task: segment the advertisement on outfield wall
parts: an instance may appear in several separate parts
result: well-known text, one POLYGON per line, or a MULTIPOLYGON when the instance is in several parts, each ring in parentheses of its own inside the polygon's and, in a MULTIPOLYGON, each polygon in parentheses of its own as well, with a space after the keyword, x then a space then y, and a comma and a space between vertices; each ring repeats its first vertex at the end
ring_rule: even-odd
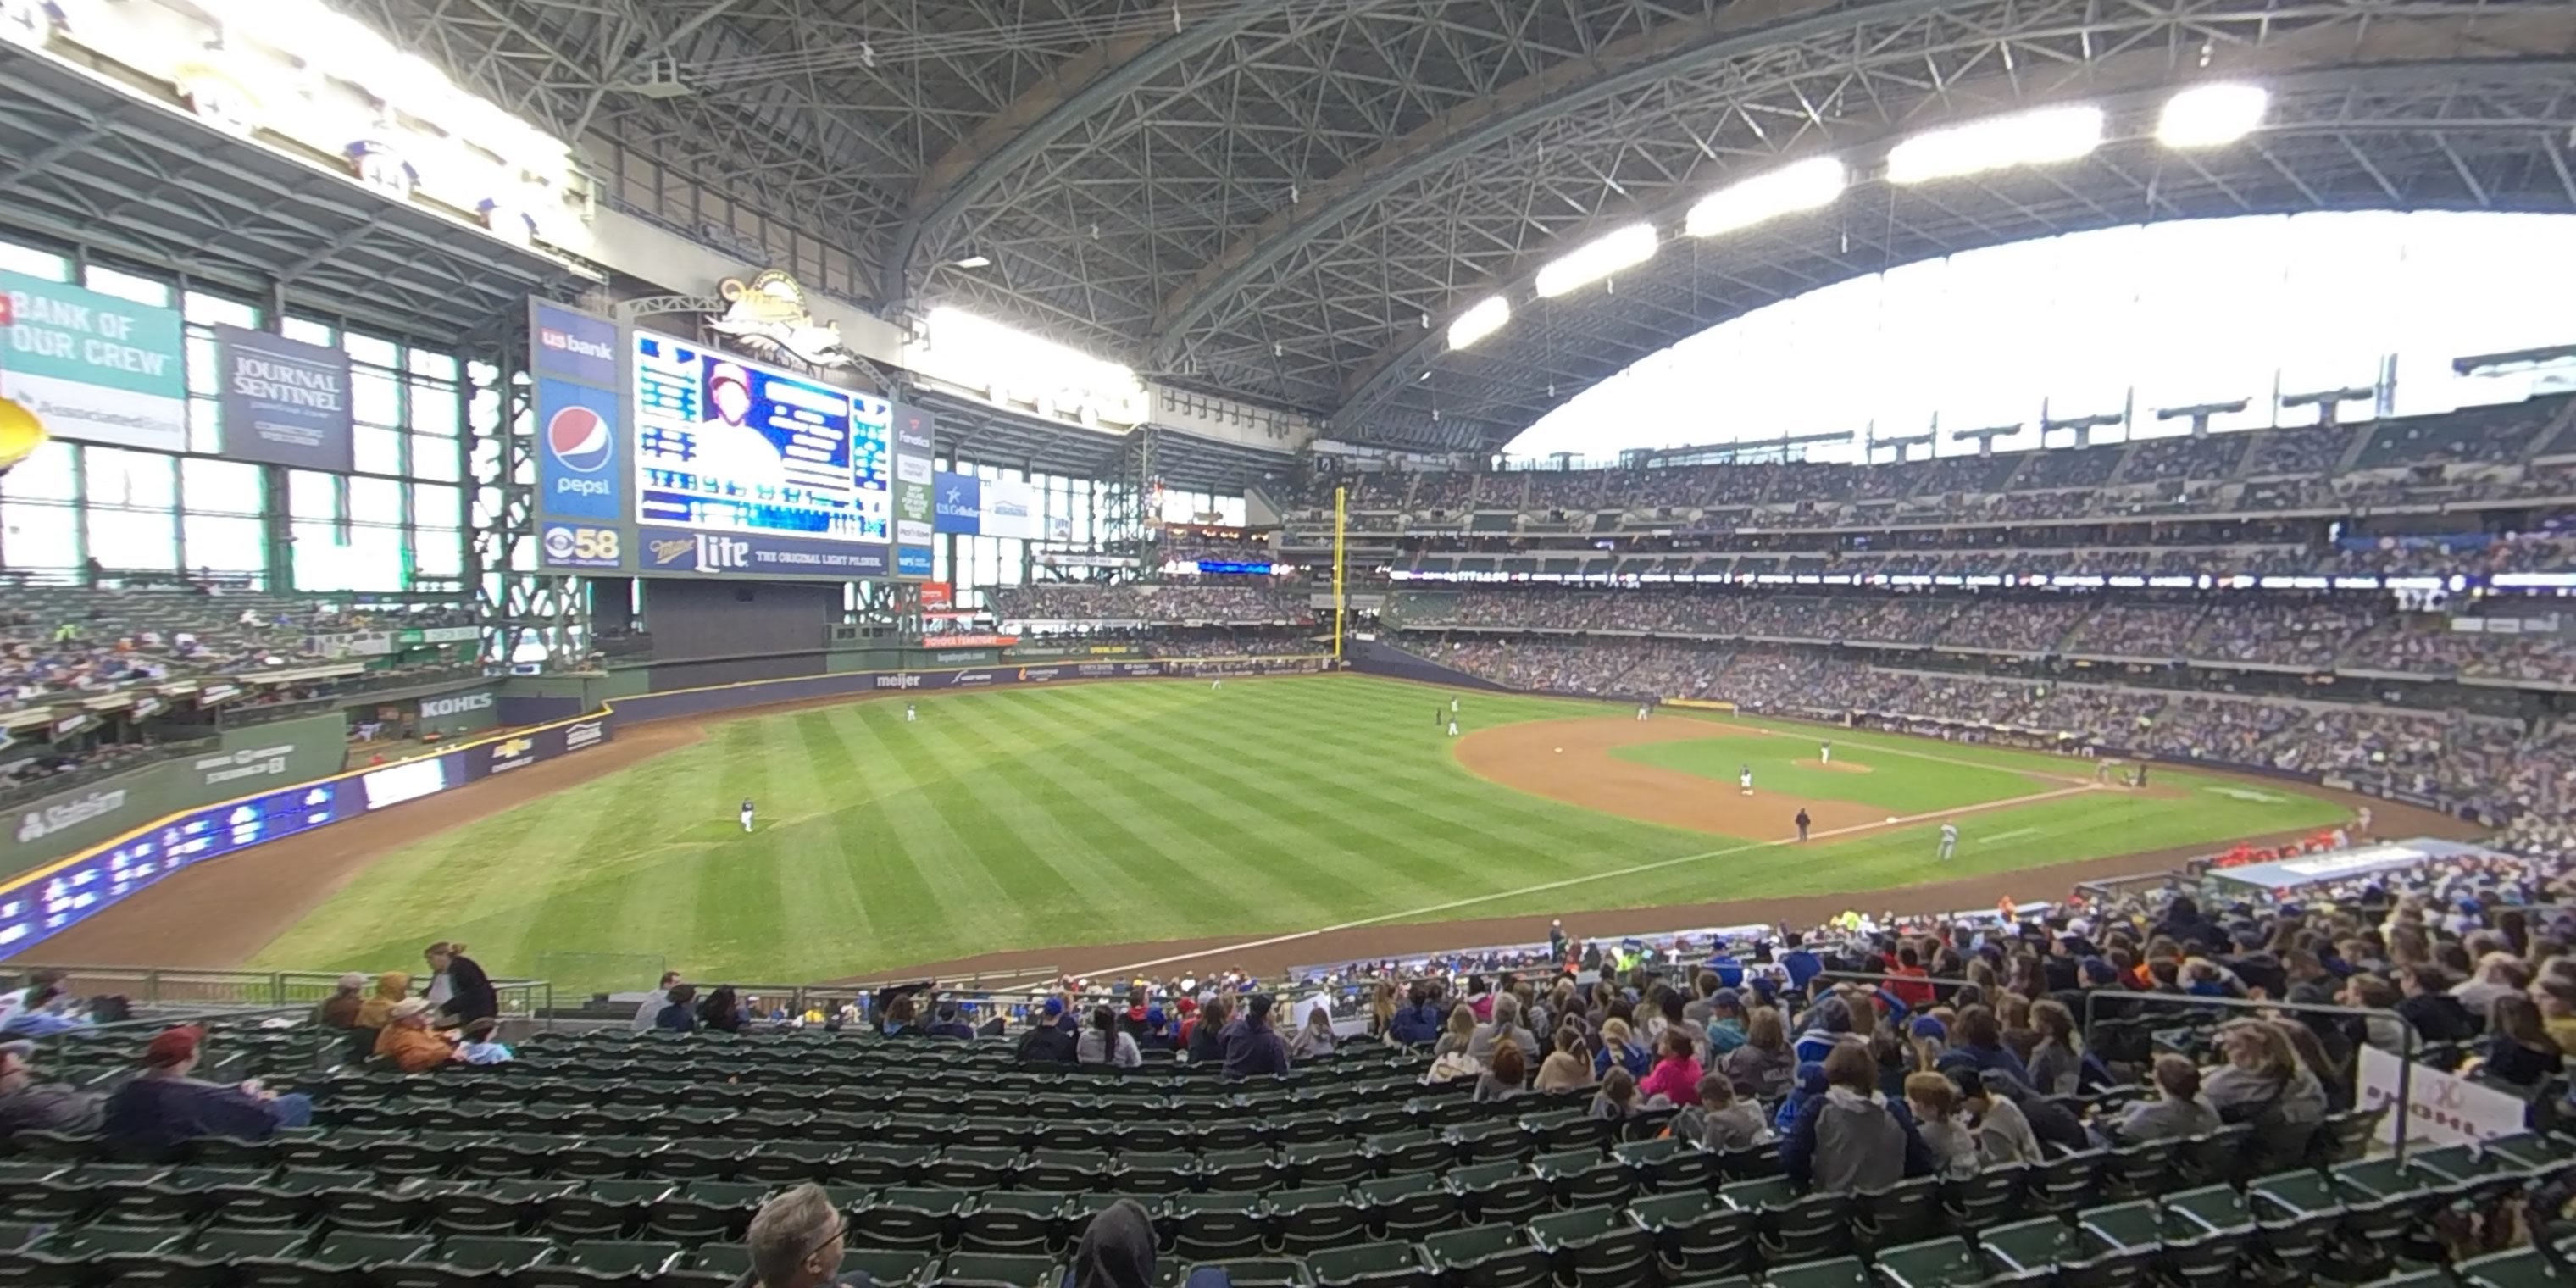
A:
MULTIPOLYGON (((12 955, 181 869, 371 812, 423 799, 474 781, 598 745, 610 740, 614 716, 603 714, 466 745, 444 753, 359 772, 281 786, 164 816, 98 847, 0 888, 0 958, 12 955)), ((256 779, 237 784, 256 788, 256 779)))
POLYGON ((300 342, 270 333, 227 325, 215 326, 223 455, 229 458, 346 474, 354 471, 350 361, 341 349, 300 342))
POLYGON ((183 324, 179 312, 20 273, 0 272, 0 396, 24 405, 54 438, 178 452, 186 448, 186 389, 183 324))

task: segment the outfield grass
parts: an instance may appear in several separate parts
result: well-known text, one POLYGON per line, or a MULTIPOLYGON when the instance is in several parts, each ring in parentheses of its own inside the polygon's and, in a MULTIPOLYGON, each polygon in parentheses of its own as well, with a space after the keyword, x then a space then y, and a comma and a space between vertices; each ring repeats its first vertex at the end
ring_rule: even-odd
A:
POLYGON ((1873 757, 1870 749, 1837 739, 1835 757, 1845 768, 1807 767, 1796 762, 1816 762, 1820 745, 1802 736, 1730 735, 1713 728, 1711 738, 1634 745, 1612 751, 1612 757, 1709 778, 1713 788, 1734 786, 1742 769, 1751 768, 1759 791, 1801 798, 1842 800, 1881 808, 1892 814, 1908 815, 2028 796, 2058 784, 2037 781, 2025 773, 1977 764, 1888 755, 1873 757), (1850 766, 1868 766, 1870 773, 1851 772, 1850 766))
MULTIPOLYGON (((1446 694, 1396 682, 1341 676, 1229 680, 1221 693, 1195 682, 1103 684, 920 696, 914 724, 898 702, 871 701, 722 722, 702 743, 391 852, 259 955, 259 967, 368 970, 411 965, 426 938, 462 939, 496 973, 534 972, 541 953, 651 954, 696 977, 794 983, 997 950, 1282 933, 1372 918, 1407 921, 1866 890, 2327 823, 2340 815, 2333 804, 2285 789, 2218 794, 2207 777, 2160 771, 2186 798, 2162 801, 2095 794, 1972 815, 1956 862, 1933 863, 1930 825, 1820 842, 1792 863, 1760 844, 1649 825, 1524 795, 1466 773, 1424 711, 1446 694), (743 836, 733 814, 745 796, 760 803, 758 832, 743 836)), ((2041 786, 2008 771, 2068 772, 2070 762, 2040 755, 1835 731, 1836 754, 1874 765, 1873 775, 1819 774, 1818 796, 1888 789, 1903 779, 1997 772, 2022 796, 2041 786), (1992 770, 1922 759, 1940 754, 1992 770)), ((1461 729, 1613 711, 1584 703, 1468 693, 1461 729)), ((633 988, 632 964, 586 979, 555 958, 559 985, 633 988)), ((1734 743, 1741 735, 1714 721, 1711 738, 1734 743)), ((1106 965, 1069 950, 1063 966, 1106 965)))

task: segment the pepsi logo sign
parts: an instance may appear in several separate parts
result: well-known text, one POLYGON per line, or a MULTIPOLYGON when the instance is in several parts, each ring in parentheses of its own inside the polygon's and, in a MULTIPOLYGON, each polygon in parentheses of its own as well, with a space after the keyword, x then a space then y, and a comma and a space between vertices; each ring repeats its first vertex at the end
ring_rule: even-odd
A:
POLYGON ((611 428, 599 414, 587 407, 575 405, 558 409, 549 419, 546 432, 548 450, 561 466, 576 473, 596 473, 608 464, 614 453, 614 440, 611 428))

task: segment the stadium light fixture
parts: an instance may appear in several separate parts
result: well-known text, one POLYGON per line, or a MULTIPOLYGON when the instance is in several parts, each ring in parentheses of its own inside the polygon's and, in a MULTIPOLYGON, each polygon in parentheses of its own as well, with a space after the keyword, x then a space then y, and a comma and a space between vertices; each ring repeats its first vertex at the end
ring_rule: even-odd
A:
POLYGON ((2225 146, 2243 139, 2260 125, 2270 103, 2268 92, 2259 86, 2239 83, 2215 83, 2190 87, 2175 94, 2162 108, 2157 129, 2157 140, 2168 149, 2187 150, 2225 146))
POLYGON ((2084 105, 2032 110, 1929 131, 1901 141, 1887 155, 1887 177, 1892 183, 1909 184, 1966 176, 2018 166, 2058 163, 2083 158, 2101 145, 2105 115, 2099 107, 2084 105))
POLYGON ((1839 158, 1823 157, 1797 162, 1717 189, 1692 207, 1685 218, 1685 231, 1693 237, 1708 237, 1741 229, 1788 214, 1819 208, 1833 202, 1848 184, 1848 170, 1839 158))
POLYGON ((977 270, 991 266, 993 261, 987 256, 978 253, 951 261, 950 267, 965 270, 977 270))
POLYGON ((1497 295, 1488 297, 1467 310, 1451 323, 1448 332, 1448 344, 1452 351, 1465 349, 1502 328, 1511 319, 1511 308, 1506 298, 1497 295))
POLYGON ((1652 259, 1660 243, 1652 224, 1638 223, 1619 228, 1571 251, 1540 268, 1535 283, 1537 295, 1551 299, 1652 259))

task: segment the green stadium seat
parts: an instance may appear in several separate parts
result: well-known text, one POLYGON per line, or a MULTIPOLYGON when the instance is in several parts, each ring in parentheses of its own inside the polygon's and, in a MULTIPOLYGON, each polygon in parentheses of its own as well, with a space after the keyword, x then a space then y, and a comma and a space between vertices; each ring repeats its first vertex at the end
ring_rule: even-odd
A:
POLYGON ((1459 1194, 1431 1172, 1413 1172, 1365 1181, 1353 1187, 1350 1196, 1363 1211, 1368 1225, 1383 1230, 1389 1238, 1411 1238, 1449 1228, 1461 1219, 1459 1194))
POLYGON ((855 1205, 851 1227, 856 1240, 874 1247, 937 1249, 948 1242, 968 1204, 969 1195, 963 1191, 942 1189, 888 1188, 855 1205))
POLYGON ((1962 1238, 1951 1236, 1880 1249, 1872 1263, 1883 1288, 1976 1288, 1992 1276, 1977 1252, 1962 1238))
POLYGON ((2058 1262, 2084 1259, 2083 1246, 2073 1227, 2053 1216, 1981 1229, 1975 1236, 1978 1257, 1989 1281, 2038 1285, 2052 1280, 2058 1262))
POLYGON ((604 1136, 586 1139, 531 1165, 545 1168, 553 1177, 571 1179, 621 1179, 637 1177, 659 1169, 659 1159, 672 1145, 669 1139, 652 1136, 604 1136))
POLYGON ((579 1182, 568 1180, 457 1180, 414 1181, 409 1191, 426 1200, 429 1226, 442 1234, 507 1236, 534 1225, 553 1199, 579 1189, 579 1182))
POLYGON ((606 1241, 580 1241, 564 1246, 560 1260, 549 1261, 515 1271, 512 1288, 596 1288, 601 1285, 649 1283, 678 1264, 686 1253, 677 1243, 606 1241))
POLYGON ((2107 1149, 2095 1148, 2078 1151, 2059 1151, 2030 1167, 2025 1180, 2025 1200, 2032 1211, 2055 1213, 2070 1212, 2087 1206, 2096 1198, 2098 1175, 2108 1153, 2107 1149))
POLYGON ((1184 1282, 1196 1271, 1203 1268, 1221 1271, 1233 1288, 1311 1288, 1312 1280, 1305 1264, 1300 1260, 1281 1258, 1223 1260, 1185 1265, 1178 1268, 1177 1277, 1184 1282))
POLYGON ((883 1288, 901 1288, 923 1281, 939 1262, 936 1256, 922 1251, 856 1248, 845 1250, 842 1272, 862 1271, 883 1288))
POLYGON ((737 1170, 748 1157, 763 1147, 753 1142, 725 1139, 687 1138, 672 1141, 664 1148, 641 1159, 634 1176, 682 1181, 737 1179, 737 1170))
POLYGON ((1461 1162, 1479 1164, 1503 1160, 1521 1160, 1529 1157, 1535 1152, 1533 1139, 1516 1121, 1490 1119, 1447 1128, 1446 1132, 1461 1162))
POLYGON ((1084 1191, 1098 1188, 1107 1171, 1098 1155, 1050 1148, 1031 1151, 1017 1181, 1020 1188, 1062 1192, 1084 1191))
POLYGON ((1258 1256, 1263 1248, 1267 1222, 1266 1206, 1259 1195, 1246 1193, 1198 1193, 1172 1195, 1162 1215, 1170 1222, 1163 1226, 1174 1254, 1186 1260, 1213 1260, 1258 1256))
POLYGON ((1059 1239, 1066 1204, 1063 1194, 1026 1191, 983 1192, 960 1216, 959 1249, 966 1251, 1035 1254, 1049 1251, 1059 1239))
POLYGON ((1635 1176, 1624 1164, 1607 1158, 1598 1144, 1539 1156, 1529 1160, 1529 1169, 1548 1184, 1553 1198, 1560 1207, 1625 1204, 1638 1187, 1635 1176))
POLYGON ((479 1288, 496 1280, 515 1282, 521 1274, 555 1257, 554 1245, 543 1239, 472 1236, 448 1237, 422 1258, 372 1267, 369 1277, 378 1288, 479 1288))
POLYGON ((926 1168, 925 1178, 945 1187, 973 1190, 996 1189, 1010 1183, 1024 1162, 1023 1152, 1015 1148, 959 1146, 948 1148, 926 1168))
POLYGON ((2454 1268, 2454 1275, 2464 1288, 2568 1288, 2576 1283, 2576 1277, 2559 1272, 2539 1249, 2521 1248, 2482 1256, 2460 1262, 2454 1268))
POLYGON ((1707 1191, 1683 1190, 1637 1199, 1627 1209, 1631 1220, 1650 1236, 1666 1282, 1736 1273, 1752 1268, 1755 1258, 1755 1213, 1707 1191))
POLYGON ((1766 1277, 1767 1288, 1875 1288, 1868 1267, 1856 1257, 1842 1257, 1787 1266, 1771 1270, 1766 1277))
POLYGON ((1339 1185, 1270 1191, 1267 1197, 1274 1241, 1286 1254, 1307 1254, 1347 1246, 1365 1237, 1368 1215, 1349 1190, 1339 1185))
POLYGON ((1719 1196, 1755 1213, 1756 1244, 1766 1265, 1779 1266, 1843 1255, 1850 1250, 1852 1231, 1841 1197, 1826 1194, 1800 1195, 1785 1177, 1722 1186, 1719 1196))
POLYGON ((2063 1288, 2133 1288, 2144 1281, 2161 1248, 2162 1218, 2151 1202, 2139 1201, 2086 1209, 2077 1222, 2077 1236, 2081 1249, 2079 1256, 2059 1261, 2059 1281, 2063 1288))
POLYGON ((1367 1138, 1366 1150, 1378 1175, 1391 1176, 1408 1173, 1431 1173, 1445 1168, 1455 1162, 1457 1157, 1454 1145, 1439 1133, 1427 1128, 1393 1130, 1367 1138))
POLYGON ((1552 1207, 1552 1185, 1516 1161, 1506 1160, 1456 1167, 1446 1174, 1446 1183, 1458 1194, 1467 1214, 1480 1223, 1512 1223, 1545 1211, 1552 1207))
POLYGON ((1487 1224, 1427 1236, 1419 1242, 1423 1262, 1447 1284, 1478 1288, 1536 1288, 1551 1276, 1550 1258, 1530 1243, 1523 1228, 1517 1225, 1487 1224))
POLYGON ((679 1187, 674 1181, 611 1179, 580 1183, 559 1183, 563 1187, 544 1197, 537 1218, 547 1233, 559 1238, 598 1240, 613 1237, 625 1230, 643 1226, 656 1208, 679 1187))
POLYGON ((1578 1288, 1618 1288, 1652 1279, 1657 1248, 1653 1236, 1614 1207, 1604 1205, 1579 1208, 1532 1218, 1526 1225, 1530 1244, 1547 1258, 1551 1273, 1561 1278, 1570 1277, 1578 1288))
POLYGON ((739 1240, 768 1191, 766 1186, 736 1182, 694 1181, 682 1184, 647 1210, 646 1227, 651 1234, 692 1244, 709 1240, 739 1240))
POLYGON ((1058 1288, 1063 1270, 1052 1257, 961 1252, 951 1255, 941 1262, 927 1282, 958 1288, 1058 1288))
POLYGON ((1710 1187, 1715 1183, 1718 1172, 1718 1156, 1694 1143, 1669 1136, 1649 1141, 1624 1143, 1612 1148, 1612 1157, 1631 1174, 1639 1187, 1658 1191, 1710 1187))
POLYGON ((1607 1120, 1596 1118, 1581 1107, 1524 1116, 1518 1120, 1519 1129, 1528 1137, 1530 1150, 1542 1154, 1558 1153, 1585 1147, 1598 1151, 1609 1139, 1611 1125, 1607 1120))
POLYGON ((1276 1154, 1267 1148, 1251 1147, 1236 1149, 1207 1151, 1200 1154, 1198 1178, 1203 1188, 1213 1191, 1267 1191, 1283 1184, 1288 1173, 1276 1154))
POLYGON ((2272 1269, 2260 1277, 2273 1282, 2305 1280, 2343 1218, 2343 1205, 2331 1182, 2322 1173, 2304 1169, 2256 1179, 2247 1190, 2248 1207, 2256 1226, 2254 1250, 2272 1269))
POLYGON ((1405 1242, 1367 1242, 1314 1252, 1306 1258, 1307 1269, 1317 1288, 1432 1288, 1439 1282, 1413 1243, 1405 1242))
POLYGON ((1159 1195, 1178 1194, 1195 1188, 1198 1166, 1197 1156, 1186 1153, 1153 1153, 1131 1152, 1120 1155, 1115 1166, 1109 1173, 1112 1188, 1131 1193, 1159 1195))
POLYGON ((1320 1144, 1290 1144, 1282 1152, 1284 1168, 1295 1177, 1297 1186, 1309 1188, 1330 1185, 1345 1185, 1370 1177, 1375 1171, 1374 1159, 1357 1146, 1343 1140, 1320 1144))
POLYGON ((2103 1197, 2116 1200, 2131 1200, 2160 1192, 2182 1144, 2178 1137, 2120 1145, 2102 1155, 2101 1182, 2103 1197))
POLYGON ((1848 1201, 1856 1238, 1864 1250, 1916 1244, 1941 1232, 1945 1224, 1942 1204, 1943 1188, 1940 1177, 1926 1177, 1904 1180, 1883 1190, 1856 1192, 1848 1201))
POLYGON ((2165 1196, 2158 1204, 2163 1275, 2190 1288, 2212 1288, 2235 1279, 2240 1260, 2248 1251, 2255 1232, 2255 1221, 2246 1199, 2230 1186, 2216 1185, 2165 1196))

